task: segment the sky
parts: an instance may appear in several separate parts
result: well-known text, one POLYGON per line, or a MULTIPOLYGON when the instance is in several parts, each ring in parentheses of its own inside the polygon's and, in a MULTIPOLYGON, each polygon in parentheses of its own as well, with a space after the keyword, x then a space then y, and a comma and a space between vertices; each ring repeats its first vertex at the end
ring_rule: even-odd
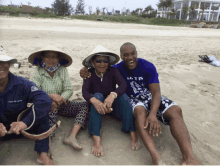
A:
MULTIPOLYGON (((88 6, 92 6, 92 11, 95 12, 97 6, 100 9, 104 7, 108 8, 108 11, 112 11, 112 8, 114 8, 114 10, 120 10, 125 7, 127 9, 134 10, 137 8, 143 8, 143 9, 149 5, 150 5, 155 9, 157 8, 156 4, 160 1, 158 0, 106 0, 108 1, 102 0, 84 0, 86 7, 85 6, 85 10, 88 14, 88 6)), ((53 0, 0 0, 0 1, 4 1, 4 5, 11 4, 11 2, 16 5, 20 5, 22 3, 23 5, 27 5, 29 1, 31 4, 29 5, 34 6, 40 6, 44 8, 45 7, 51 7, 51 4, 55 1, 53 0)), ((71 4, 73 8, 75 8, 78 0, 70 0, 70 4, 71 4)))

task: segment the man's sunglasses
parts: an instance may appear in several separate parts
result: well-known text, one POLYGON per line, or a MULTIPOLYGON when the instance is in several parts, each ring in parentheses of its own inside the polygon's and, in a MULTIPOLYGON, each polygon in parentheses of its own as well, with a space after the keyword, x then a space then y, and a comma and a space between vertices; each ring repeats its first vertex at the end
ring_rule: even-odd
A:
POLYGON ((96 63, 101 63, 101 62, 105 63, 109 63, 109 60, 107 59, 96 59, 96 61, 95 59, 96 63))

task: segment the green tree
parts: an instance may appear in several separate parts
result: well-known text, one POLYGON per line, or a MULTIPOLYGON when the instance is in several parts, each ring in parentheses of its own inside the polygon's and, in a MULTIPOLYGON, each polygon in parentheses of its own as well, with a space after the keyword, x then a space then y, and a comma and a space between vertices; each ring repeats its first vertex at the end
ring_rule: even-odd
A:
POLYGON ((196 10, 194 9, 196 9, 196 5, 195 4, 191 4, 190 9, 189 7, 189 12, 192 16, 193 20, 194 19, 196 10))
POLYGON ((184 6, 182 9, 182 11, 184 15, 184 19, 186 19, 188 15, 189 7, 188 6, 184 6))
POLYGON ((69 0, 55 0, 53 4, 51 4, 53 10, 56 15, 63 16, 70 15, 73 11, 73 9, 70 3, 69 4, 69 0))
POLYGON ((164 14, 164 11, 166 6, 165 2, 166 4, 165 0, 159 0, 159 3, 157 4, 158 8, 162 8, 162 18, 164 14))
POLYGON ((173 4, 172 0, 165 0, 166 14, 168 19, 170 13, 169 12, 168 8, 171 8, 173 4))
POLYGON ((200 19, 200 23, 203 19, 203 17, 204 11, 206 7, 206 3, 202 2, 200 8, 202 10, 202 14, 200 19))
POLYGON ((85 4, 84 0, 78 0, 76 7, 76 10, 82 14, 86 13, 85 12, 85 9, 84 9, 86 5, 85 4))
POLYGON ((143 11, 148 13, 150 10, 150 14, 152 10, 154 10, 151 5, 149 5, 144 9, 145 10, 143 11))
POLYGON ((171 11, 171 15, 175 17, 173 18, 176 19, 177 9, 172 8, 171 11))

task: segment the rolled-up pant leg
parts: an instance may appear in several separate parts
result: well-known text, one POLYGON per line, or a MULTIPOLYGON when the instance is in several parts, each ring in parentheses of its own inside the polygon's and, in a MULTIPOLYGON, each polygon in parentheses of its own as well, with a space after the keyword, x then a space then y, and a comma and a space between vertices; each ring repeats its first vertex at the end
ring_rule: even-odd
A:
MULTIPOLYGON (((36 134, 41 134, 47 131, 47 129, 48 131, 50 127, 49 124, 49 115, 47 114, 46 116, 37 123, 34 125, 33 129, 36 134)), ((42 140, 36 141, 35 142, 35 148, 34 150, 38 152, 40 154, 42 152, 48 152, 49 148, 49 137, 42 140)))
POLYGON ((135 131, 134 120, 132 109, 131 105, 130 104, 128 96, 125 94, 123 94, 123 95, 115 99, 113 105, 112 104, 113 111, 111 113, 114 117, 122 121, 122 126, 121 131, 126 132, 135 131))
MULTIPOLYGON (((102 121, 102 114, 100 114, 96 111, 95 107, 91 104, 90 111, 89 124, 88 128, 89 134, 94 134, 92 135, 100 136, 100 132, 102 121)), ((102 102, 104 102, 104 96, 100 93, 96 93, 92 96, 94 97, 102 102)))

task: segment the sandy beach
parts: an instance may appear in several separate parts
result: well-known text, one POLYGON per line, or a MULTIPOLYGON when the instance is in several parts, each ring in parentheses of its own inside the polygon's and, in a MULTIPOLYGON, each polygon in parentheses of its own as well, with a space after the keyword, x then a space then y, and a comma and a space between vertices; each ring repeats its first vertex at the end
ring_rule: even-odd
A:
MULTIPOLYGON (((131 42, 136 45, 138 53, 138 57, 143 58, 153 63, 156 67, 159 74, 160 84, 162 94, 168 97, 177 103, 182 109, 184 119, 189 131, 194 154, 201 163, 205 165, 220 165, 220 74, 220 68, 199 61, 198 55, 213 55, 220 60, 220 29, 213 29, 161 26, 99 22, 95 21, 48 19, 21 18, 0 16, 0 43, 5 49, 8 55, 17 59, 21 64, 20 68, 11 67, 10 71, 15 74, 29 78, 35 67, 30 64, 27 59, 30 54, 38 50, 43 46, 51 44, 56 46, 71 56, 73 60, 73 64, 68 69, 74 90, 73 95, 71 99, 83 98, 81 90, 83 80, 79 75, 79 70, 83 67, 82 61, 97 45, 101 45, 109 49, 118 54, 120 46, 126 42, 131 42)), ((62 117, 57 118, 62 121, 61 127, 56 130, 56 135, 53 139, 54 157, 55 155, 54 163, 62 165, 151 165, 152 163, 150 155, 144 146, 138 151, 132 151, 130 147, 130 136, 120 131, 121 123, 115 119, 105 115, 103 119, 102 130, 102 142, 105 155, 99 158, 94 156, 90 153, 92 144, 92 137, 88 134, 87 129, 79 132, 78 139, 83 148, 83 151, 77 151, 70 147, 63 144, 63 139, 70 132, 73 122, 73 118, 62 117)), ((36 159, 37 155, 34 151, 34 141, 23 138, 4 141, 0 141, 0 164, 15 165, 37 165, 36 159)), ((168 126, 164 126, 161 122, 162 128, 162 133, 159 137, 155 138, 156 147, 164 162, 168 165, 181 165, 182 157, 179 147, 171 134, 168 126)))

